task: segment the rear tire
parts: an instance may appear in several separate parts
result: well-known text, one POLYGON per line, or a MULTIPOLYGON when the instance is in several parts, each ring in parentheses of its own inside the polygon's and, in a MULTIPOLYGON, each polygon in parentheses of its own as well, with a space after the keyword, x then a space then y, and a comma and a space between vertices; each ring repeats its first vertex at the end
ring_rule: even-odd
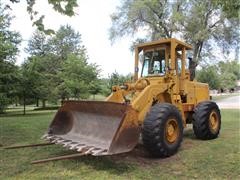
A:
POLYGON ((212 101, 205 101, 200 103, 199 103, 194 110, 193 119, 193 126, 194 134, 195 134, 197 138, 204 140, 214 139, 218 137, 220 131, 221 125, 221 116, 220 111, 216 103, 212 101))
POLYGON ((156 104, 151 108, 144 121, 143 126, 142 137, 143 143, 145 147, 150 153, 152 155, 156 157, 168 157, 176 153, 181 144, 183 136, 183 127, 181 115, 177 108, 173 105, 168 103, 163 103, 159 104, 156 104))

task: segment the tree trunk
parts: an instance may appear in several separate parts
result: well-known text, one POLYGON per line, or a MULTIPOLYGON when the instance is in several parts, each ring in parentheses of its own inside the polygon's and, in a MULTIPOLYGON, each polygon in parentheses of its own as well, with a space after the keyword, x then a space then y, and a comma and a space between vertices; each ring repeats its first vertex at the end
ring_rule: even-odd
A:
POLYGON ((36 107, 39 107, 39 99, 37 97, 36 102, 36 107))
POLYGON ((194 61, 193 58, 189 58, 189 65, 190 79, 191 81, 194 80, 195 76, 196 68, 197 64, 198 63, 194 61))
POLYGON ((189 66, 190 76, 190 80, 194 80, 195 76, 196 68, 198 64, 198 62, 200 58, 201 50, 202 50, 203 42, 201 41, 199 41, 195 43, 193 47, 194 48, 193 51, 193 58, 189 58, 189 66))
POLYGON ((46 106, 46 100, 44 98, 42 101, 42 108, 45 108, 46 106))
POLYGON ((25 91, 23 94, 23 104, 24 108, 23 111, 23 115, 27 114, 26 113, 26 100, 25 91))
POLYGON ((64 97, 62 97, 61 100, 61 106, 62 106, 66 98, 64 97))
POLYGON ((17 107, 19 102, 19 98, 18 95, 15 99, 15 106, 17 107))

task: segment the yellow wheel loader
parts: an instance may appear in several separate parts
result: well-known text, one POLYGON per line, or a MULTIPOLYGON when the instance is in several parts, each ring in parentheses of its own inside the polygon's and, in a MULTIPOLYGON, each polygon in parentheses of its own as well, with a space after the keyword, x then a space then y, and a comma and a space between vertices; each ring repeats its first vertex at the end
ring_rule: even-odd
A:
POLYGON ((186 59, 186 52, 192 49, 191 46, 176 39, 171 38, 140 44, 135 47, 135 59, 134 82, 126 83, 121 86, 113 86, 111 95, 104 101, 65 101, 61 108, 59 109, 50 125, 48 132, 44 135, 44 139, 56 144, 61 144, 66 148, 78 151, 84 154, 90 154, 95 156, 116 154, 131 151, 137 144, 141 135, 142 141, 147 151, 154 156, 159 157, 167 157, 176 153, 180 146, 183 136, 183 130, 187 124, 192 123, 194 132, 197 138, 202 139, 213 139, 218 137, 221 124, 221 118, 220 111, 216 103, 210 101, 209 88, 207 84, 191 81, 188 68, 188 62, 186 59))

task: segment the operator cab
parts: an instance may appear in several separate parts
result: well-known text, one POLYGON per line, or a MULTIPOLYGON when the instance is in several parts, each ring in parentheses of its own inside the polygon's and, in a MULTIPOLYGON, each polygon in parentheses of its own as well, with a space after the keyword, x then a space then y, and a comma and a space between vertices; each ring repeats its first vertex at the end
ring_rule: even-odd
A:
POLYGON ((165 49, 159 49, 155 50, 151 50, 145 51, 143 57, 143 61, 142 68, 141 77, 154 76, 164 76, 166 72, 165 52, 165 49))
POLYGON ((163 39, 147 43, 138 44, 135 48, 135 63, 134 82, 140 77, 162 77, 166 76, 169 72, 172 74, 185 79, 186 77, 189 78, 188 64, 186 60, 186 52, 192 49, 191 46, 176 39, 173 38, 169 39, 163 39), (140 59, 141 64, 138 63, 140 59), (141 71, 138 70, 141 69, 141 71), (140 69, 139 67, 140 64, 140 69))

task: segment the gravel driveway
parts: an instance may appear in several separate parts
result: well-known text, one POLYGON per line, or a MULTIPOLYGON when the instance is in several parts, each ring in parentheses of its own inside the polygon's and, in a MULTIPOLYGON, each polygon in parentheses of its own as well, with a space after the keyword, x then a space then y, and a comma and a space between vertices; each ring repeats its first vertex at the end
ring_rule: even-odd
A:
POLYGON ((220 109, 240 109, 240 95, 236 96, 234 96, 225 98, 220 100, 216 100, 216 102, 218 105, 220 109))

